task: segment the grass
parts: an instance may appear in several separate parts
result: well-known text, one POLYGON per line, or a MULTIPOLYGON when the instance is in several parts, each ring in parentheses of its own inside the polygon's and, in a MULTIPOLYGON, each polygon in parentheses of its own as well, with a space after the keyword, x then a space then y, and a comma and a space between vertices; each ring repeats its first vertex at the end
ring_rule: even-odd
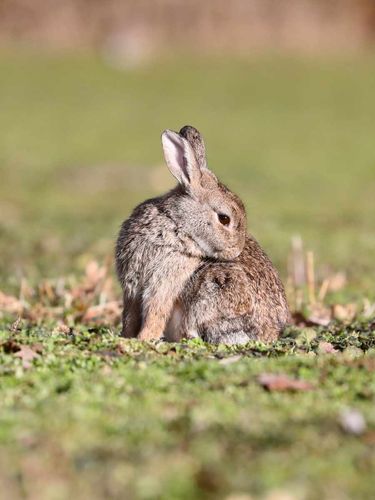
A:
MULTIPOLYGON (((331 61, 267 58, 248 60, 180 57, 125 70, 110 67, 97 57, 80 55, 49 56, 34 53, 4 52, 0 54, 0 291, 18 295, 22 278, 35 287, 44 277, 76 276, 91 258, 102 260, 111 255, 118 227, 136 203, 173 185, 161 158, 160 131, 190 123, 204 131, 211 168, 243 197, 248 209, 249 227, 270 254, 284 277, 291 236, 298 233, 314 252, 320 278, 338 269, 348 275, 349 285, 339 293, 341 302, 374 298, 375 196, 373 125, 375 118, 375 62, 371 57, 331 61)), ((67 320, 64 330, 56 319, 25 319, 12 327, 15 318, 0 312, 0 489, 7 498, 59 499, 64 498, 224 498, 313 499, 372 498, 375 457, 374 373, 375 325, 371 318, 311 329, 293 327, 274 345, 251 344, 242 348, 211 347, 200 342, 150 345, 119 339, 117 326, 84 325, 78 318, 67 320), (262 373, 286 374, 312 383, 312 391, 268 391, 258 383, 262 373), (356 434, 342 424, 346 409, 358 410, 367 426, 356 434), (25 345, 32 346, 34 359, 26 361, 20 353, 25 345), (324 355, 324 341, 336 351, 324 355)))
POLYGON ((375 337, 370 324, 359 323, 345 330, 336 326, 311 336, 311 331, 293 329, 273 347, 255 343, 240 348, 210 347, 197 340, 177 345, 163 343, 150 346, 134 341, 124 341, 108 329, 77 327, 68 334, 42 327, 19 326, 19 331, 10 333, 5 323, 1 330, 3 351, 1 358, 1 429, 0 440, 2 463, 0 480, 16 498, 25 492, 32 498, 66 498, 72 495, 84 498, 124 498, 153 498, 215 498, 247 492, 258 496, 277 491, 291 498, 371 498, 373 491, 375 420, 373 409, 374 396, 375 337), (299 393, 267 391, 258 384, 258 375, 265 373, 282 373, 311 382, 314 390, 299 393), (346 432, 341 424, 342 414, 347 408, 356 408, 366 418, 367 428, 360 436, 346 432), (38 343, 38 354, 31 367, 23 368, 23 361, 9 349, 10 340, 21 345, 38 343), (340 354, 316 355, 323 340, 330 341, 340 354))

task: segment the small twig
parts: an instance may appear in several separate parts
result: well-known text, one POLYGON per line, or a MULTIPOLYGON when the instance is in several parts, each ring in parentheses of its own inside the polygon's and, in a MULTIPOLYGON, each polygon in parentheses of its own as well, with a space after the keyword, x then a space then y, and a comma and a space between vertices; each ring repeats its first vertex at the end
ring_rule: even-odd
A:
POLYGON ((315 280, 314 259, 314 255, 312 251, 308 251, 306 254, 306 266, 307 282, 309 302, 310 304, 314 304, 316 300, 315 297, 315 280))
POLYGON ((305 275, 305 265, 303 251, 303 244, 301 236, 297 235, 292 238, 292 265, 293 281, 296 288, 301 287, 305 284, 306 280, 305 275))
POLYGON ((305 265, 302 239, 299 235, 292 237, 291 246, 291 254, 289 263, 291 279, 293 284, 294 294, 295 310, 300 310, 303 304, 304 298, 304 293, 303 288, 306 282, 305 265))
POLYGON ((327 293, 329 286, 330 280, 325 278, 319 290, 318 295, 318 300, 319 302, 323 302, 327 293))

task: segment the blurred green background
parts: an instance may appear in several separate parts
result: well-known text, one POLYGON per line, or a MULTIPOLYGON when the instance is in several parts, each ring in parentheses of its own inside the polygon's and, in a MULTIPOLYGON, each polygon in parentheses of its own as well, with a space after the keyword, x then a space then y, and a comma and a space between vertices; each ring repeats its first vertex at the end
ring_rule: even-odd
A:
POLYGON ((84 253, 100 258, 111 254, 119 225, 135 205, 147 197, 157 195, 174 184, 163 162, 159 136, 164 128, 178 129, 188 123, 200 129, 206 140, 209 164, 219 177, 242 197, 248 209, 249 229, 260 241, 279 267, 284 277, 291 237, 300 233, 307 248, 314 250, 320 274, 335 270, 346 270, 353 293, 373 294, 375 243, 375 149, 373 127, 375 120, 375 58, 371 55, 336 57, 302 57, 281 55, 233 56, 179 54, 153 58, 139 65, 120 67, 93 53, 53 53, 20 48, 0 52, 0 221, 1 289, 14 288, 23 276, 33 280, 42 276, 58 276, 79 267, 84 253))

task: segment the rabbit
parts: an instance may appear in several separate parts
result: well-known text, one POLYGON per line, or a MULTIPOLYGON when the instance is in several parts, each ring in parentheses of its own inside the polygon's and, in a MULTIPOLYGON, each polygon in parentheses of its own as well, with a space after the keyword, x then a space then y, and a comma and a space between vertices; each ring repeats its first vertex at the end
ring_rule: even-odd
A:
POLYGON ((202 136, 194 127, 184 126, 179 133, 166 129, 162 135, 162 145, 167 166, 178 182, 176 187, 162 196, 147 200, 136 207, 130 217, 122 223, 116 246, 116 271, 123 290, 123 322, 122 335, 128 338, 135 337, 147 341, 165 338, 169 340, 199 337, 210 343, 243 344, 253 339, 273 342, 291 319, 283 285, 274 266, 255 239, 248 234, 245 208, 240 198, 221 183, 207 165, 205 146, 202 136))

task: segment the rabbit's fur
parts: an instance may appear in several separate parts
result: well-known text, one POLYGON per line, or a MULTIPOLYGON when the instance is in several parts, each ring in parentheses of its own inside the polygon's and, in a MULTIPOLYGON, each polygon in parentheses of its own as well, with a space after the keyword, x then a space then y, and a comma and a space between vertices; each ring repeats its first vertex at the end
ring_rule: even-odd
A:
POLYGON ((116 265, 124 296, 123 325, 122 335, 126 337, 137 337, 144 340, 158 339, 163 336, 170 340, 177 340, 184 337, 200 337, 211 343, 244 343, 252 339, 275 340, 289 320, 289 311, 283 286, 273 265, 254 238, 246 233, 246 211, 240 199, 220 182, 207 167, 204 142, 198 131, 192 127, 186 126, 178 133, 167 130, 162 135, 163 150, 168 168, 178 181, 177 187, 164 195, 144 202, 138 206, 122 225, 116 247, 116 265))

